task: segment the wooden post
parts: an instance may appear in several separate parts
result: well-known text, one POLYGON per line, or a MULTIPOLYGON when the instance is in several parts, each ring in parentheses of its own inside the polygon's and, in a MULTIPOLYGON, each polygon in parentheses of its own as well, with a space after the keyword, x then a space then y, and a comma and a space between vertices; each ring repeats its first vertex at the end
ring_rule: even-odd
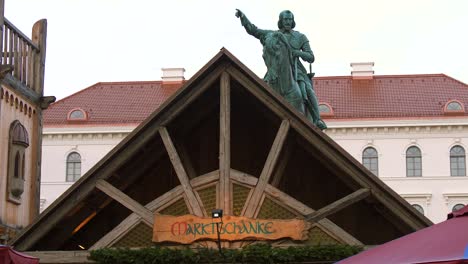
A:
MULTIPOLYGON (((3 49, 4 33, 3 29, 4 23, 4 0, 0 0, 0 52, 4 52, 3 49)), ((0 65, 2 65, 6 64, 6 61, 2 60, 3 56, 2 54, 0 57, 0 65)))
POLYGON ((261 173, 257 184, 250 199, 247 203, 246 210, 245 208, 244 216, 249 217, 253 217, 261 200, 264 191, 267 185, 275 167, 276 163, 285 141, 289 130, 290 125, 288 120, 283 120, 274 141, 269 153, 263 169, 261 173))
POLYGON ((45 66, 46 52, 47 25, 47 19, 43 19, 36 22, 33 27, 32 34, 32 42, 39 47, 39 56, 35 57, 33 61, 30 62, 34 64, 34 82, 32 85, 33 90, 41 96, 43 95, 44 83, 45 66))
MULTIPOLYGON (((40 102, 35 106, 36 116, 33 116, 34 119, 33 130, 37 137, 36 148, 33 154, 33 169, 31 182, 33 183, 30 199, 31 206, 30 213, 30 219, 31 221, 36 218, 39 213, 40 201, 40 192, 41 172, 40 168, 42 161, 42 132, 43 128, 42 113, 40 102)), ((34 80, 31 87, 37 94, 41 98, 43 95, 46 49, 46 41, 47 23, 45 19, 35 22, 32 33, 32 42, 40 48, 40 56, 35 56, 34 60, 28 61, 34 65, 33 67, 34 71, 30 73, 34 75, 34 80)))
POLYGON ((192 213, 200 217, 204 216, 204 210, 202 210, 201 203, 197 197, 191 185, 186 171, 183 166, 179 156, 171 138, 166 128, 162 126, 159 131, 165 147, 178 178, 188 199, 189 204, 191 208, 192 213))
POLYGON ((219 183, 219 205, 224 211, 224 215, 231 215, 231 204, 230 171, 230 163, 231 159, 230 146, 230 77, 227 72, 223 72, 221 76, 220 85, 220 117, 219 156, 219 170, 220 174, 219 183))

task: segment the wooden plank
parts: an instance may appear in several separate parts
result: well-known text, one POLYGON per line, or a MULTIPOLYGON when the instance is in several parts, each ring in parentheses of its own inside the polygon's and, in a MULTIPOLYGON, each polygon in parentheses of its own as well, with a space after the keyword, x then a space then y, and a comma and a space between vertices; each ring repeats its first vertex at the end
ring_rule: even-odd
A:
POLYGON ((249 217, 253 217, 256 210, 259 204, 260 200, 267 185, 274 169, 283 145, 286 139, 289 129, 290 125, 288 120, 283 120, 274 141, 269 153, 266 161, 261 173, 257 184, 250 199, 247 203, 246 209, 243 216, 249 217))
POLYGON ((287 119, 291 116, 291 112, 297 112, 287 101, 278 94, 271 89, 266 83, 260 89, 259 85, 253 82, 236 68, 232 66, 225 69, 231 76, 234 79, 238 82, 257 98, 268 108, 276 114, 279 118, 283 119, 287 119), (283 110, 287 110, 286 109, 290 111, 289 115, 283 110), (266 92, 266 90, 270 91, 272 92, 266 92))
MULTIPOLYGON (((373 197, 374 197, 385 206, 390 209, 390 210, 393 214, 399 218, 415 231, 424 228, 428 226, 422 224, 419 222, 414 221, 415 217, 410 214, 415 214, 410 210, 404 210, 403 211, 401 207, 395 207, 394 205, 394 201, 390 200, 389 197, 382 192, 381 191, 373 190, 373 197)), ((383 216, 387 218, 389 221, 394 222, 391 220, 389 215, 383 214, 383 216)), ((400 223, 396 223, 397 227, 400 223)), ((428 218, 427 221, 431 221, 428 218)))
POLYGON ((362 188, 324 207, 306 216, 306 220, 309 221, 316 222, 334 213, 367 197, 370 195, 370 190, 366 188, 362 188))
MULTIPOLYGON (((283 204, 302 214, 304 217, 315 212, 316 211, 311 208, 271 185, 266 186, 265 193, 276 200, 281 204, 283 204)), ((317 224, 321 226, 325 229, 332 233, 345 243, 351 245, 363 245, 363 243, 358 240, 340 227, 338 226, 328 219, 325 218, 318 221, 317 224)))
MULTIPOLYGON (((166 112, 162 118, 162 126, 165 126, 184 110, 184 109, 194 101, 219 79, 221 74, 224 70, 224 67, 217 68, 201 81, 201 83, 196 85, 193 89, 190 89, 190 95, 183 98, 185 99, 177 102, 178 105, 174 106, 171 110, 166 112)), ((180 96, 179 94, 183 92, 181 89, 172 96, 180 96)), ((164 109, 166 103, 162 104, 159 109, 164 109)))
POLYGON ((119 238, 123 236, 127 233, 135 226, 141 221, 141 217, 138 215, 134 213, 131 214, 131 215, 126 218, 118 225, 105 235, 102 237, 94 244, 88 249, 91 250, 95 250, 95 249, 111 247, 112 244, 116 242, 119 238))
POLYGON ((219 183, 219 205, 224 211, 225 216, 231 214, 230 172, 230 160, 231 162, 230 144, 230 76, 224 71, 221 76, 220 85, 220 124, 219 147, 219 170, 220 174, 219 183))
POLYGON ((142 205, 127 195, 104 180, 100 180, 96 182, 96 187, 100 190, 132 211, 137 214, 141 217, 146 221, 152 225, 154 220, 153 213, 142 205))
POLYGON ((282 157, 278 162, 277 168, 275 170, 273 175, 272 176, 272 180, 270 181, 272 186, 277 187, 280 183, 284 173, 284 171, 287 165, 290 158, 291 158, 291 154, 292 150, 291 143, 287 140, 284 145, 283 148, 283 153, 282 157))
POLYGON ((287 194, 276 188, 270 185, 267 185, 265 189, 265 193, 279 202, 289 207, 298 212, 302 215, 305 216, 310 214, 314 212, 314 210, 302 203, 287 194))
POLYGON ((34 74, 35 76, 35 82, 33 88, 38 94, 43 95, 44 85, 45 62, 46 56, 46 48, 47 26, 47 19, 42 19, 35 23, 33 27, 32 34, 32 41, 39 49, 39 56, 36 57, 36 61, 34 62, 36 65, 34 74))
MULTIPOLYGON (((231 216, 224 216, 222 220, 223 224, 219 227, 220 239, 224 241, 237 241, 245 239, 266 240, 275 240, 287 237, 297 240, 306 240, 311 224, 301 219, 254 219, 245 217, 231 216)), ((203 218, 190 215, 178 216, 162 215, 156 214, 153 230, 153 242, 175 242, 185 244, 192 244, 194 241, 207 239, 216 240, 218 235, 217 228, 218 221, 214 220, 210 217, 203 218)))
POLYGON ((197 174, 193 166, 193 165, 192 161, 184 144, 181 144, 176 142, 177 149, 179 150, 178 152, 180 156, 181 160, 189 178, 189 179, 193 179, 197 177, 197 174))
POLYGON ((162 126, 159 130, 161 137, 175 171, 184 191, 184 192, 188 199, 188 201, 194 215, 200 216, 204 216, 204 211, 201 207, 201 201, 197 197, 190 183, 188 176, 184 167, 183 166, 179 156, 171 138, 166 128, 162 126))
POLYGON ((349 245, 358 245, 363 246, 364 244, 356 238, 334 223, 328 219, 323 219, 317 222, 317 223, 336 236, 345 243, 349 245))
POLYGON ((67 264, 96 263, 96 262, 88 259, 90 252, 86 250, 81 250, 79 251, 32 251, 22 252, 28 255, 34 257, 39 258, 41 264, 67 264))
MULTIPOLYGON (((119 225, 114 228, 93 245, 90 250, 101 248, 109 247, 117 240, 128 232, 130 228, 134 226, 139 223, 143 219, 138 215, 133 213, 122 221, 119 225)), ((169 205, 172 201, 177 200, 183 195, 183 190, 180 185, 160 196, 149 203, 145 206, 148 210, 156 212, 160 210, 161 208, 165 208, 168 203, 169 205)))
POLYGON ((231 169, 230 176, 232 178, 230 179, 238 182, 252 187, 256 186, 258 182, 258 178, 255 177, 246 173, 238 171, 234 169, 231 169))
POLYGON ((219 174, 220 176, 219 170, 215 170, 215 171, 210 172, 203 175, 190 180, 190 183, 193 188, 197 188, 211 183, 216 181, 219 180, 219 174))

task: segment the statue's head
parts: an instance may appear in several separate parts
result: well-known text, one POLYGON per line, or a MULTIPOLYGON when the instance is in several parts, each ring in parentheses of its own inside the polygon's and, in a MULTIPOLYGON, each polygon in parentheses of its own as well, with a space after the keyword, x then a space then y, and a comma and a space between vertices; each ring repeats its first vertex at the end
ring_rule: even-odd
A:
POLYGON ((294 20, 294 16, 292 12, 288 10, 283 10, 279 15, 278 27, 281 31, 282 30, 284 29, 289 30, 293 29, 296 25, 295 21, 294 20))

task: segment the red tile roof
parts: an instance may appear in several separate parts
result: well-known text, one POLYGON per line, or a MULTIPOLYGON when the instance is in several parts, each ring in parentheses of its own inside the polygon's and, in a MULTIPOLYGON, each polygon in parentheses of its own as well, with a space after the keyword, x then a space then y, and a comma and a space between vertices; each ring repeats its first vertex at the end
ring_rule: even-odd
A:
MULTIPOLYGON (((324 117, 324 119, 349 119, 372 118, 403 118, 440 117, 447 116, 443 111, 445 104, 451 100, 457 100, 463 104, 465 110, 468 110, 468 85, 443 74, 425 74, 423 75, 376 75, 372 80, 352 80, 351 76, 331 77, 318 77, 314 78, 314 88, 320 103, 327 103, 333 108, 334 116, 330 117, 324 117)), ((466 117, 468 114, 466 112, 460 114, 466 117)))
MULTIPOLYGON (((451 100, 456 100, 462 103, 466 111, 461 116, 468 116, 468 85, 443 74, 427 74, 423 75, 377 75, 371 80, 352 80, 351 76, 314 77, 314 87, 320 102, 329 104, 333 108, 334 116, 323 118, 327 120, 334 119, 401 118, 424 118, 445 117, 443 110, 446 103, 451 100)), ((56 102, 44 111, 44 122, 46 126, 65 125, 69 124, 92 125, 139 124, 162 104, 169 97, 183 84, 164 84, 160 81, 148 81, 146 82, 101 82, 56 102), (73 122, 67 121, 67 115, 71 110, 80 108, 87 112, 89 120, 80 122, 73 122)))
POLYGON ((72 124, 100 125, 104 124, 108 125, 117 124, 139 124, 153 112, 169 97, 177 90, 181 87, 182 83, 171 83, 167 84, 160 81, 146 81, 144 82, 100 82, 56 102, 51 105, 44 112, 44 124, 50 126, 72 124), (76 121, 71 123, 67 120, 67 116, 70 111, 78 108, 84 110, 88 116, 88 121, 76 121))

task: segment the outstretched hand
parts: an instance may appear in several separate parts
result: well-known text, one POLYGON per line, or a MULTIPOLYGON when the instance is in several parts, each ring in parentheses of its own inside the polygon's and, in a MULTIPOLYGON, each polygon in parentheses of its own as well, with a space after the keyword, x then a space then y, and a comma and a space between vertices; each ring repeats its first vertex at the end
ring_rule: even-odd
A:
POLYGON ((236 9, 236 11, 235 16, 239 18, 243 17, 244 16, 243 12, 238 9, 236 9))

